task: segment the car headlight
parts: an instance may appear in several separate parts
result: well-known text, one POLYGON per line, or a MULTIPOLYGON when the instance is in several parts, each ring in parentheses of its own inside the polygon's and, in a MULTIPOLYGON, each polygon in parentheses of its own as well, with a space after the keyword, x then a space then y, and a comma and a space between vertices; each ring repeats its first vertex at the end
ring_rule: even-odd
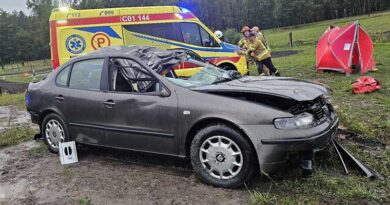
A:
POLYGON ((306 112, 301 114, 294 116, 296 117, 288 118, 278 118, 274 120, 274 126, 278 129, 286 129, 284 130, 293 129, 302 129, 312 127, 314 124, 314 116, 309 113, 306 112))

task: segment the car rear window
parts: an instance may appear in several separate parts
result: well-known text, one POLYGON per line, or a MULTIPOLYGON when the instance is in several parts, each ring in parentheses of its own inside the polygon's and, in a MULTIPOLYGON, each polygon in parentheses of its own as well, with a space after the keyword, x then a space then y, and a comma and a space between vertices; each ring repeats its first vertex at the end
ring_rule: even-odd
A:
POLYGON ((91 90, 95 91, 100 90, 101 75, 104 62, 104 59, 94 59, 90 60, 86 60, 74 63, 72 69, 70 78, 69 85, 70 88, 86 90, 91 90))
POLYGON ((66 67, 59 72, 56 78, 56 81, 55 81, 57 85, 63 86, 67 86, 67 83, 69 74, 70 66, 68 66, 66 67))

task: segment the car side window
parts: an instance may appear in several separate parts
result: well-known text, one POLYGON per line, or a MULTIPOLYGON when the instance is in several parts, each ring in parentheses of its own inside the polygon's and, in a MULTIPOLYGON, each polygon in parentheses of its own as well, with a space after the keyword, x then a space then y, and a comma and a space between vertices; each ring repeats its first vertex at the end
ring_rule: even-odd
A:
POLYGON ((104 59, 92 59, 90 60, 86 60, 74 63, 71 72, 71 74, 69 82, 69 88, 79 89, 84 90, 90 90, 95 91, 100 90, 101 75, 104 62, 104 59))
POLYGON ((111 91, 135 93, 155 93, 160 91, 160 84, 156 78, 146 69, 139 64, 131 60, 123 58, 111 58, 109 62, 109 67, 111 75, 111 79, 110 88, 111 91))
POLYGON ((183 42, 189 44, 200 46, 203 46, 201 40, 201 38, 198 25, 194 23, 182 23, 180 24, 183 37, 183 42))
POLYGON ((70 65, 68 66, 63 69, 57 74, 56 79, 55 81, 57 85, 63 86, 67 86, 67 84, 70 68, 71 66, 70 65))
POLYGON ((181 42, 183 41, 182 36, 180 32, 180 28, 178 24, 176 23, 156 23, 152 24, 139 24, 125 25, 122 27, 129 31, 148 35, 171 40, 181 42))
POLYGON ((205 30, 201 27, 199 26, 200 31, 201 35, 202 43, 204 47, 219 47, 219 45, 211 35, 205 30))

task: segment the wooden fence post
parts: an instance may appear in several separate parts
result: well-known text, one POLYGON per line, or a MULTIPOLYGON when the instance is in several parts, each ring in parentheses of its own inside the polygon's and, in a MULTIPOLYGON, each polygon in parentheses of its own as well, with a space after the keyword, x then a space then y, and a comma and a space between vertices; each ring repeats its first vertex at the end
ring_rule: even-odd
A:
POLYGON ((290 47, 293 47, 293 41, 292 36, 292 32, 290 32, 289 35, 289 43, 290 47))

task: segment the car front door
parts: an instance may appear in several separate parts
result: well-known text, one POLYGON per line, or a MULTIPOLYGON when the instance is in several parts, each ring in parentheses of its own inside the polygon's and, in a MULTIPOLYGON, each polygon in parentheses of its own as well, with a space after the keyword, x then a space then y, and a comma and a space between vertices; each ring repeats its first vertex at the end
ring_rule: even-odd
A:
POLYGON ((109 146, 134 150, 157 153, 168 154, 175 154, 177 141, 177 99, 174 93, 168 94, 168 90, 146 69, 139 64, 131 60, 120 58, 113 58, 109 60, 109 75, 110 81, 108 91, 105 95, 106 143, 109 146), (161 91, 166 94, 161 96, 161 91))
POLYGON ((105 60, 103 57, 98 59, 91 59, 79 61, 74 63, 71 70, 67 91, 63 96, 63 101, 66 107, 65 117, 67 120, 69 131, 72 138, 79 142, 90 144, 103 144, 105 139, 104 132, 104 104, 101 103, 103 99, 101 88, 101 80, 102 72, 105 60))

